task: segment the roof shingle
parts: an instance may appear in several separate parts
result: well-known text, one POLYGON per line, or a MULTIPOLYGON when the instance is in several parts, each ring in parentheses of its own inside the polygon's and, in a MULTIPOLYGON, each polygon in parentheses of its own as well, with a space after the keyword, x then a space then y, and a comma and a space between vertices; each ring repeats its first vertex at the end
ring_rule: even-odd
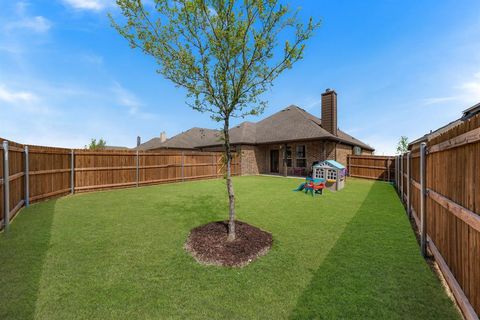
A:
MULTIPOLYGON (((351 136, 340 130, 336 136, 330 133, 323 128, 320 119, 305 111, 305 110, 294 105, 292 105, 256 123, 250 122, 244 122, 230 129, 230 140, 232 144, 264 144, 268 143, 320 139, 327 139, 341 142, 353 145, 357 145, 365 149, 374 150, 372 147, 351 136)), ((221 145, 221 132, 217 130, 198 128, 193 128, 189 130, 171 138, 163 143, 158 143, 159 138, 155 138, 147 142, 139 147, 147 149, 162 148, 173 148, 192 149, 200 147, 215 146, 221 145)))

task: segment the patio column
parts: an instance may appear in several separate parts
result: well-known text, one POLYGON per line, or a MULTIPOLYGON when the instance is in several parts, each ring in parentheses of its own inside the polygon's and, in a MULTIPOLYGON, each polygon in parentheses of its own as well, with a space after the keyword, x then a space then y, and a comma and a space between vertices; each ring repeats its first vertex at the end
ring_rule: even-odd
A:
POLYGON ((284 144, 283 149, 283 174, 286 178, 288 174, 287 161, 287 144, 284 144))

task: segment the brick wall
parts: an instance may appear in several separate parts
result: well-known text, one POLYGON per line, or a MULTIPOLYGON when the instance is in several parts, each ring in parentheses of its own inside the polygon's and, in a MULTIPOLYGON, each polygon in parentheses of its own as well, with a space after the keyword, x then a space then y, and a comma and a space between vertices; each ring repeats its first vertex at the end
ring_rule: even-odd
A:
POLYGON ((353 147, 348 145, 341 144, 337 144, 336 153, 336 161, 344 165, 345 166, 347 166, 347 155, 349 155, 353 154, 353 147))
POLYGON ((261 147, 253 146, 243 145, 239 147, 239 151, 241 156, 241 165, 242 175, 255 175, 266 172, 266 165, 265 148, 261 147))
MULTIPOLYGON (((241 169, 242 175, 270 174, 270 150, 279 150, 279 170, 278 174, 284 175, 284 144, 272 144, 268 145, 255 146, 243 145, 237 148, 241 156, 241 169)), ((289 143, 286 145, 292 147, 292 167, 288 168, 287 174, 292 176, 294 167, 297 167, 296 160, 296 149, 297 145, 305 145, 306 149, 306 159, 307 165, 306 170, 309 171, 311 166, 314 161, 320 161, 328 159, 334 159, 346 166, 346 161, 347 155, 353 153, 353 147, 346 145, 340 144, 330 141, 312 141, 289 143)), ((370 151, 362 150, 362 154, 371 154, 370 151)), ((214 151, 212 149, 207 151, 214 151)))

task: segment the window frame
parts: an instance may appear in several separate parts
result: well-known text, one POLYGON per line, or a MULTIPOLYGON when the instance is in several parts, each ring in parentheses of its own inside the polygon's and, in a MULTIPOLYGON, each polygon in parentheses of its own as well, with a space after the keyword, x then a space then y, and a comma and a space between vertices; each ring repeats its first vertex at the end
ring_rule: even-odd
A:
POLYGON ((362 148, 359 146, 354 146, 353 149, 353 155, 357 155, 357 156, 362 154, 362 148))
POLYGON ((285 160, 287 168, 291 168, 293 164, 293 153, 291 144, 286 146, 285 155, 285 160))
POLYGON ((334 169, 327 169, 327 175, 326 173, 327 179, 328 180, 336 180, 338 175, 336 170, 334 169))
POLYGON ((295 164, 297 168, 307 168, 307 146, 304 144, 298 144, 296 145, 295 146, 295 164), (302 150, 303 156, 299 156, 299 147, 303 147, 303 152, 302 150), (304 165, 302 166, 299 165, 299 160, 304 162, 304 165))

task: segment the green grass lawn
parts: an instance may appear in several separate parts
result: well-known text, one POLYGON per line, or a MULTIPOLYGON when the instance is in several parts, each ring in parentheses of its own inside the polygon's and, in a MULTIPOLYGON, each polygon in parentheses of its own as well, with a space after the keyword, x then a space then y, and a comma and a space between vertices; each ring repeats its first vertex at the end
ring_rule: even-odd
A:
POLYGON ((184 250, 183 245, 191 228, 213 221, 226 219, 228 206, 224 180, 200 181, 76 195, 36 204, 22 211, 11 225, 9 233, 0 235, 0 319, 330 319, 335 318, 374 319, 460 319, 459 315, 435 275, 423 260, 407 218, 392 186, 386 183, 349 179, 344 190, 315 197, 292 191, 301 180, 271 177, 235 177, 238 219, 273 233, 274 245, 268 254, 242 269, 198 265, 184 250))

